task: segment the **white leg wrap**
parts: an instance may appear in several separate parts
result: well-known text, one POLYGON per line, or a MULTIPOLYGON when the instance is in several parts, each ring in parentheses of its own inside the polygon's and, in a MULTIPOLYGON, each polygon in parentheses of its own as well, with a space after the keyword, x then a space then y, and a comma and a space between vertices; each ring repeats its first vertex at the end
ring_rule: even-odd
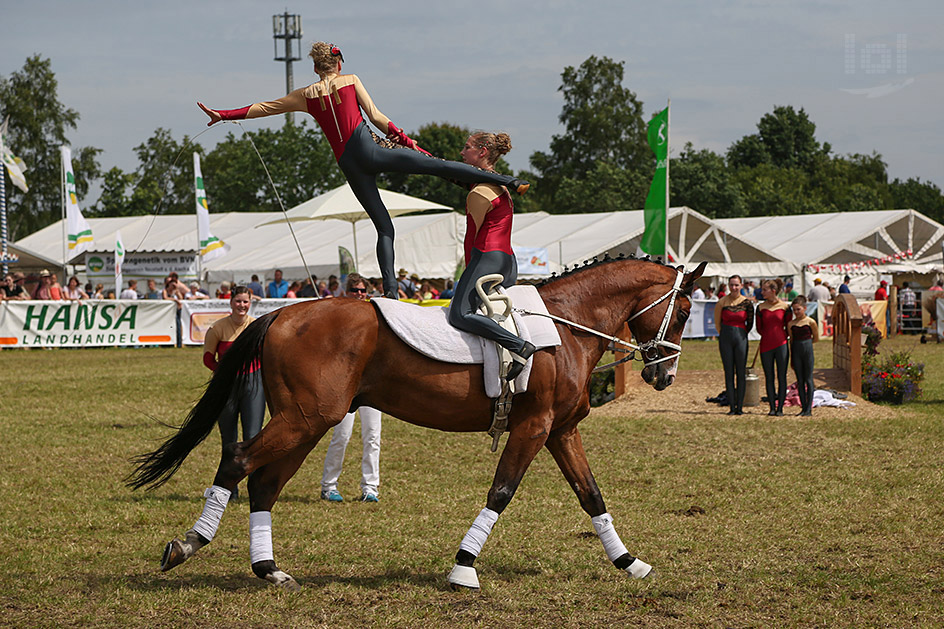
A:
POLYGON ((612 517, 608 512, 601 515, 592 517, 592 521, 594 528, 604 547, 606 553, 611 562, 628 553, 626 548, 621 541, 612 523, 612 517))
POLYGON ((251 563, 254 564, 260 561, 270 560, 274 560, 272 541, 272 527, 271 512, 268 511, 250 512, 250 555, 251 563))
POLYGON ((472 554, 477 557, 480 553, 482 548, 499 516, 497 512, 484 508, 478 515, 467 533, 460 544, 460 550, 464 550, 472 554))
POLYGON ((208 540, 212 540, 215 535, 231 494, 229 490, 219 486, 214 485, 205 490, 204 496, 206 500, 202 514, 194 525, 193 530, 208 540))

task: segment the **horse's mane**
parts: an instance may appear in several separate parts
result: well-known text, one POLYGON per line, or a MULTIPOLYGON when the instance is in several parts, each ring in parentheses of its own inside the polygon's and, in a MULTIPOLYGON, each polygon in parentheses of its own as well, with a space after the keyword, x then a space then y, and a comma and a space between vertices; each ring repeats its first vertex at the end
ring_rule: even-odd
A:
POLYGON ((661 256, 654 259, 648 255, 637 258, 633 253, 626 257, 622 252, 616 257, 611 257, 608 252, 601 258, 596 256, 591 260, 585 260, 582 266, 578 264, 571 268, 565 266, 562 274, 552 273, 551 277, 537 284, 538 287, 544 286, 555 281, 584 271, 593 268, 614 262, 632 260, 643 262, 649 262, 663 266, 672 266, 665 263, 661 256))

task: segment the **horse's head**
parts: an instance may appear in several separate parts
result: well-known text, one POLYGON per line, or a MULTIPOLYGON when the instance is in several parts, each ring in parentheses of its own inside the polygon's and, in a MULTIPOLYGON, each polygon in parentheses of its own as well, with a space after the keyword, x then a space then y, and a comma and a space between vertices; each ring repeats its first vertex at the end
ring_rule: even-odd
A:
POLYGON ((681 352, 680 344, 683 331, 691 309, 691 294, 695 281, 703 275, 707 262, 702 262, 697 268, 688 273, 682 274, 683 267, 666 267, 666 271, 675 271, 664 275, 667 279, 658 281, 641 293, 636 309, 628 321, 633 335, 637 341, 645 365, 641 373, 642 378, 657 390, 663 390, 674 382, 678 365, 678 357, 681 352))

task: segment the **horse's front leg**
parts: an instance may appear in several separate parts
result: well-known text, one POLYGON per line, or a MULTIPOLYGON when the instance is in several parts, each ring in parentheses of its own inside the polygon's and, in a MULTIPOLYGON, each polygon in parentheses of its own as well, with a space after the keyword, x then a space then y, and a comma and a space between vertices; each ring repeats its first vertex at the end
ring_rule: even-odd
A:
POLYGON ((612 516, 607 512, 601 493, 591 472, 577 427, 575 426, 559 432, 554 432, 547 440, 546 445, 575 493, 584 511, 591 516, 593 526, 604 547, 608 557, 618 569, 627 571, 633 578, 644 578, 655 575, 650 565, 631 555, 621 541, 612 523, 612 516))
POLYGON ((478 515, 462 541, 456 557, 456 564, 450 573, 448 579, 453 589, 465 588, 479 589, 479 582, 473 565, 499 516, 512 499, 528 467, 545 443, 548 437, 551 421, 539 416, 516 425, 512 428, 501 456, 492 485, 488 494, 486 506, 478 515))

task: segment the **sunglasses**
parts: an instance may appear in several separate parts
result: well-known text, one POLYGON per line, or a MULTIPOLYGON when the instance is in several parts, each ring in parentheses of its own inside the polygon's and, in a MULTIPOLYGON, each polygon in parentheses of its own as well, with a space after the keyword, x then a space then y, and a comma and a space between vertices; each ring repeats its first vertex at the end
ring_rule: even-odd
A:
POLYGON ((365 288, 353 288, 348 291, 348 292, 361 294, 362 293, 367 293, 367 289, 365 288))

